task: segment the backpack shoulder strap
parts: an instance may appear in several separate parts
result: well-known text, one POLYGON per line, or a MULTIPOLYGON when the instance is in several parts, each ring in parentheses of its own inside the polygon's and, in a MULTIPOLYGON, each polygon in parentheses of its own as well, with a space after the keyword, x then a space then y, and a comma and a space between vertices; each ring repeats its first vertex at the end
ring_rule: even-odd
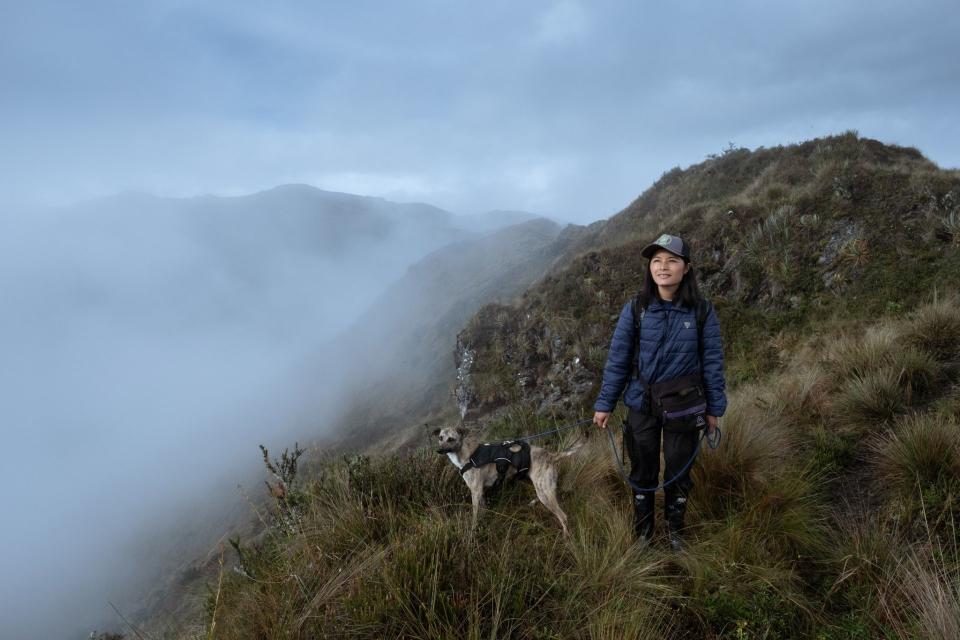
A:
POLYGON ((645 313, 645 308, 641 305, 640 296, 641 295, 638 291, 631 304, 633 319, 634 336, 633 345, 632 370, 632 378, 637 379, 640 377, 639 363, 639 345, 641 325, 642 320, 645 313))
POLYGON ((698 352, 701 368, 702 370, 704 349, 703 340, 703 332, 706 321, 712 307, 711 302, 705 298, 701 298, 698 302, 696 310, 696 317, 698 333, 698 352))
POLYGON ((646 309, 641 305, 640 298, 640 292, 632 299, 631 307, 633 318, 633 322, 635 334, 639 334, 642 319, 646 309))

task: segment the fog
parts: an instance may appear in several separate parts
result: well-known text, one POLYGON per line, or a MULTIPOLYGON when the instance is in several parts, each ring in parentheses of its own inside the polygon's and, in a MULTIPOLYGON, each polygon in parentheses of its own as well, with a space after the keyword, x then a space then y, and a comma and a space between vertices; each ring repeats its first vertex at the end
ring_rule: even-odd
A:
POLYGON ((243 198, 160 199, 132 194, 54 210, 6 211, 0 216, 0 390, 0 434, 7 445, 3 497, 6 513, 0 533, 0 625, 6 638, 80 637, 115 617, 107 601, 123 602, 131 587, 155 570, 160 554, 170 551, 162 539, 189 509, 229 495, 233 498, 204 513, 204 518, 224 517, 226 507, 240 499, 236 484, 259 468, 258 443, 281 449, 336 423, 337 395, 356 393, 336 386, 364 345, 343 340, 337 360, 309 369, 316 379, 294 381, 299 389, 316 392, 300 406, 288 389, 290 376, 314 352, 330 353, 329 341, 346 330, 408 265, 434 249, 466 235, 449 214, 425 205, 400 205, 295 186, 243 198), (303 405, 318 415, 303 415, 303 405))

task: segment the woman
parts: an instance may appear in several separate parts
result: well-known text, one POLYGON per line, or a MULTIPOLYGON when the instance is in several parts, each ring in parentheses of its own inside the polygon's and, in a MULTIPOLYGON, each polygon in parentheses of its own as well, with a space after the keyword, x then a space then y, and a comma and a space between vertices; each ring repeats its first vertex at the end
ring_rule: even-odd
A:
POLYGON ((714 431, 726 407, 722 344, 719 324, 712 306, 700 294, 690 259, 689 245, 679 237, 665 234, 642 250, 641 255, 650 261, 637 301, 630 301, 623 308, 612 339, 599 396, 595 404, 594 423, 605 429, 622 392, 629 410, 623 436, 631 462, 630 480, 634 489, 634 528, 638 538, 649 542, 654 529, 654 492, 635 490, 657 488, 659 474, 661 434, 665 461, 664 482, 671 482, 664 489, 665 498, 664 511, 671 547, 681 548, 687 498, 693 485, 685 466, 693 456, 699 436, 699 425, 714 431), (665 426, 663 414, 651 399, 650 386, 692 375, 702 386, 706 409, 693 424, 685 418, 679 423, 672 421, 665 426))

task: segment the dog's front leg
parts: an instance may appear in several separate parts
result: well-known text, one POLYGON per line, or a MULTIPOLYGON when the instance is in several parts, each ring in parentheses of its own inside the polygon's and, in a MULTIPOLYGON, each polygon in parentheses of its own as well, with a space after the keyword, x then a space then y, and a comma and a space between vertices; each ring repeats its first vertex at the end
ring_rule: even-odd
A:
POLYGON ((479 513, 484 504, 483 491, 484 489, 482 479, 478 478, 476 473, 472 471, 471 476, 468 482, 468 486, 471 492, 472 504, 472 510, 471 531, 475 529, 478 521, 479 513))

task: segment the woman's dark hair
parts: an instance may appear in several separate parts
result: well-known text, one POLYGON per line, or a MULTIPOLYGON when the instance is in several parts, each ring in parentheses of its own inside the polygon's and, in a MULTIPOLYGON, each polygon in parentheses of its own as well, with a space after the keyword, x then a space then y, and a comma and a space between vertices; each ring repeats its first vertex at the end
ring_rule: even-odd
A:
MULTIPOLYGON (((690 309, 695 309, 702 297, 697 284, 694 266, 690 266, 680 283, 672 302, 690 309)), ((659 299, 659 290, 653 278, 648 260, 645 270, 643 285, 640 291, 639 300, 642 307, 646 308, 655 300, 659 299)))

